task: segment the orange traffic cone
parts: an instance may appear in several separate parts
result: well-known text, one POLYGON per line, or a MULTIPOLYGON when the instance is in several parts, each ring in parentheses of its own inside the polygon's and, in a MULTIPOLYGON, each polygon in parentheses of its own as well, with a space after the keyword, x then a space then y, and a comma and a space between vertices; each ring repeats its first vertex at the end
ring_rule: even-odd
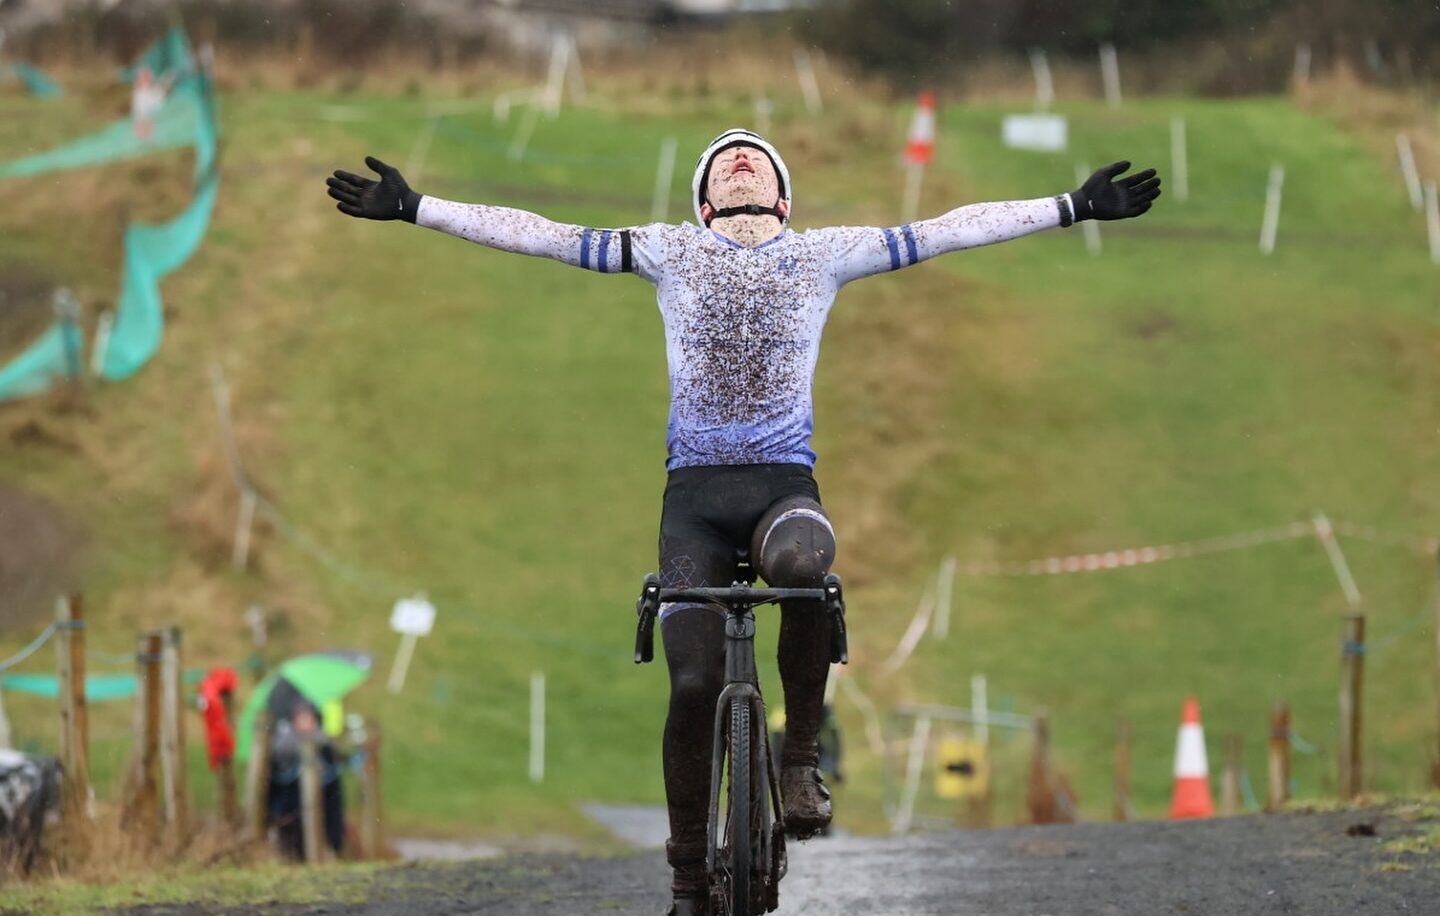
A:
POLYGON ((928 89, 920 92, 917 105, 907 137, 906 162, 916 166, 924 166, 930 164, 933 159, 935 136, 935 92, 928 89))
POLYGON ((1205 818, 1214 816, 1214 807, 1208 777, 1208 764, 1198 701, 1192 696, 1185 701, 1177 742, 1174 771, 1174 782, 1170 819, 1205 818))

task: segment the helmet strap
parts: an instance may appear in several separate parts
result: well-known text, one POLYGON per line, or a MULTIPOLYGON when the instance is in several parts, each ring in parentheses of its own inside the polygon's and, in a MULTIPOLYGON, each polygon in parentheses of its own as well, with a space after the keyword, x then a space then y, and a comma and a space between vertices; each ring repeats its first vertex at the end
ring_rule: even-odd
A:
POLYGON ((783 222, 784 217, 777 206, 765 207, 755 204, 746 204, 748 205, 730 207, 717 210, 713 213, 711 220, 741 215, 768 215, 775 216, 783 222))

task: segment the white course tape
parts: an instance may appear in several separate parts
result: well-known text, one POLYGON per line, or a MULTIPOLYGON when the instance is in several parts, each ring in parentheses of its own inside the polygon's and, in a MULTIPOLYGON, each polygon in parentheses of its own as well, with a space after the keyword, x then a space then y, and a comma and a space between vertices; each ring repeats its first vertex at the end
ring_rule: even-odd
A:
MULTIPOLYGON (((1084 554, 1048 557, 1021 561, 965 561, 958 565, 957 572, 971 576, 1030 576, 1090 572, 1135 567, 1159 562, 1238 550, 1284 541, 1316 536, 1317 530, 1313 521, 1297 521, 1285 525, 1189 541, 1084 554)), ((1333 522, 1333 529, 1338 534, 1370 541, 1401 546, 1432 556, 1440 551, 1440 539, 1399 535, 1382 532, 1372 526, 1361 526, 1343 522, 1333 522)))

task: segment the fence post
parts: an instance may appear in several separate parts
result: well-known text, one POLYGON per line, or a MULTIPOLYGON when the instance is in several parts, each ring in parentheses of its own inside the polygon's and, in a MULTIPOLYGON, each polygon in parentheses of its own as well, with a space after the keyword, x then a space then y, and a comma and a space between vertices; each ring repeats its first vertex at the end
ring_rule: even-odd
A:
POLYGON ((921 714, 916 716, 908 753, 905 782, 900 807, 892 824, 892 833, 898 835, 906 834, 912 825, 914 808, 919 791, 925 754, 929 743, 931 717, 921 714))
POLYGON ((1233 816, 1239 813, 1240 803, 1241 738, 1235 735, 1225 736, 1223 743, 1225 758, 1221 789, 1221 816, 1233 816))
POLYGON ((323 807, 321 801, 320 761, 318 723, 316 729, 300 734, 300 812, 302 831, 304 859, 307 864, 318 864, 321 860, 321 838, 323 827, 323 807))
MULTIPOLYGON (((1437 729, 1437 741, 1436 756, 1432 764, 1431 779, 1434 787, 1440 788, 1440 591, 1437 595, 1434 605, 1435 652, 1434 667, 1434 686, 1437 709, 1436 723, 1437 729)), ((1437 549, 1437 572, 1440 572, 1440 549, 1437 549)))
POLYGON ((363 744, 363 763, 362 776, 363 782, 361 836, 364 857, 373 859, 381 857, 383 850, 383 839, 380 754, 382 741, 382 733, 378 722, 367 722, 367 736, 363 744))
POLYGON ((157 837, 159 824, 157 774, 161 704, 161 679, 162 635, 157 631, 149 631, 139 637, 137 652, 137 712, 135 720, 135 759, 131 794, 126 806, 126 821, 139 824, 148 843, 157 837))
POLYGON ((270 750, 270 716, 263 710, 256 716, 252 729, 249 760, 247 768, 245 797, 246 811, 245 821, 253 841, 263 841, 267 833, 270 750))
MULTIPOLYGON (((222 821, 226 826, 233 827, 240 825, 240 819, 237 800, 237 789, 235 776, 233 754, 220 758, 217 774, 219 786, 219 802, 222 821)), ((221 694, 226 720, 232 732, 234 728, 233 709, 233 695, 228 691, 221 694)))
POLYGON ((162 706, 161 731, 165 821, 172 826, 175 837, 183 844, 188 837, 188 793, 183 708, 183 671, 181 663, 181 630, 177 627, 170 627, 162 631, 162 706))
POLYGON ((1340 724, 1339 797, 1348 801, 1360 794, 1363 784, 1362 726, 1363 678, 1365 615, 1357 611, 1346 616, 1344 643, 1342 647, 1342 680, 1339 704, 1340 724))
POLYGON ((0 750, 11 748, 11 732, 8 718, 5 711, 3 688, 0 688, 0 750))
POLYGON ((1060 798, 1060 791, 1051 760, 1048 729, 1048 711, 1041 709, 1036 712, 1033 719, 1033 729, 1034 741, 1030 774, 1027 792, 1027 803, 1031 824, 1066 823, 1074 818, 1065 810, 1060 798))
POLYGON ((1268 810, 1277 811, 1289 800, 1289 793, 1291 766, 1290 757, 1291 744, 1290 723, 1290 711, 1287 703, 1277 700, 1272 710, 1268 762, 1269 783, 1268 810))
POLYGON ((56 608, 57 671, 60 701, 59 746, 63 774, 62 789, 62 810, 66 828, 65 855, 82 855, 87 843, 88 831, 81 825, 86 817, 90 783, 88 763, 88 717, 85 693, 86 671, 83 597, 78 594, 58 598, 56 608))
POLYGON ((267 616, 264 607, 257 604, 247 609, 244 618, 251 631, 253 650, 251 658, 253 665, 248 662, 254 682, 258 685, 268 673, 265 658, 268 640, 268 631, 267 616))
POLYGON ((1130 796, 1131 754, 1131 736, 1129 723, 1124 719, 1117 721, 1116 732, 1116 743, 1114 755, 1114 819, 1121 822, 1130 820, 1134 817, 1130 796))

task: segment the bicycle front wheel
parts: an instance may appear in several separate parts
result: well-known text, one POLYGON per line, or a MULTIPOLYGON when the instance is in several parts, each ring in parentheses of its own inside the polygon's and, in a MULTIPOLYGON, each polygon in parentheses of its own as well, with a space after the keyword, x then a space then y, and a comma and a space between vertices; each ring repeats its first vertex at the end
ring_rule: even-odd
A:
POLYGON ((743 699, 732 701, 728 739, 729 773, 724 859, 729 880, 726 892, 729 916, 752 916, 752 820, 753 780, 757 777, 752 768, 752 729, 750 704, 743 699))

